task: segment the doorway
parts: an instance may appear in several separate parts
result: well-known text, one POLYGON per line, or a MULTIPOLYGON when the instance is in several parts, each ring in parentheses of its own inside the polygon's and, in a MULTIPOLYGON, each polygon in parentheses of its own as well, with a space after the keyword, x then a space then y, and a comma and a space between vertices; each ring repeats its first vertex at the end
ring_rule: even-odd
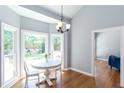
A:
MULTIPOLYGON (((96 34, 97 36, 96 32, 97 33, 108 31, 119 31, 120 33, 120 39, 121 39, 121 33, 122 28, 120 27, 115 27, 111 28, 108 28, 104 29, 96 30, 92 32, 92 73, 94 77, 98 76, 96 74, 96 69, 95 64, 97 55, 96 57, 96 34)), ((122 59, 120 62, 120 70, 119 77, 120 81, 119 81, 121 85, 121 81, 122 75, 121 70, 122 68, 121 63, 122 59)), ((120 53, 120 58, 122 58, 121 52, 122 54, 121 50, 122 46, 121 47, 121 42, 120 42, 121 40, 120 41, 119 39, 120 44, 119 42, 120 46, 120 51, 119 49, 120 53)), ((111 69, 110 67, 109 69, 111 69)), ((107 65, 108 65, 108 64, 107 63, 107 65)))

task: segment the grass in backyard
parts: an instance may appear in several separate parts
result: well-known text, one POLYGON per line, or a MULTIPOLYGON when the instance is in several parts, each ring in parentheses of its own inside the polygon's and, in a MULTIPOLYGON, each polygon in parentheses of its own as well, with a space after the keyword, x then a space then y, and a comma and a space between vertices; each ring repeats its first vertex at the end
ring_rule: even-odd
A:
POLYGON ((32 55, 26 54, 25 56, 26 60, 30 60, 41 59, 45 58, 45 54, 30 54, 32 55))

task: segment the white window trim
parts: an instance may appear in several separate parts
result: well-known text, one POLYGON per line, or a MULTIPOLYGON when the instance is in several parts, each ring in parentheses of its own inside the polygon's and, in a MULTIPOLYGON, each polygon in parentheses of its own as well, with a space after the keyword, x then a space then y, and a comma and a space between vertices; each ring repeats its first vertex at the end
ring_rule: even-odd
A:
POLYGON ((17 56, 16 54, 17 59, 16 57, 17 67, 16 65, 17 71, 17 78, 15 78, 15 79, 11 81, 6 84, 4 84, 4 80, 2 79, 4 79, 3 75, 4 77, 3 65, 4 67, 3 61, 4 63, 4 46, 2 42, 3 42, 3 37, 4 39, 3 35, 4 37, 3 32, 4 34, 4 28, 8 29, 8 27, 10 31, 11 29, 15 31, 16 31, 17 38, 16 43, 17 48, 15 49, 19 50, 19 46, 18 48, 19 44, 19 28, 17 28, 13 26, 2 22, 1 25, 1 52, 0 50, 1 54, 1 66, 0 64, 1 68, 1 74, 0 72, 1 76, 1 87, 9 87, 13 85, 17 80, 19 77, 19 71, 20 73, 19 65, 20 61, 19 60, 19 55, 20 51, 16 51, 17 56))
POLYGON ((51 53, 53 49, 52 44, 52 36, 60 36, 62 40, 63 41, 61 41, 63 46, 61 47, 61 51, 62 49, 64 60, 63 58, 64 63, 64 67, 63 70, 66 66, 66 61, 65 57, 66 59, 65 54, 66 56, 65 52, 66 54, 65 49, 66 49, 65 44, 65 35, 60 33, 50 33, 50 38, 49 36, 50 40, 50 53, 51 53))
POLYGON ((24 37, 23 37, 25 33, 31 34, 29 33, 33 34, 32 33, 40 35, 38 34, 40 34, 44 36, 44 34, 47 39, 48 43, 46 49, 48 50, 46 51, 48 54, 49 50, 48 47, 49 49, 49 33, 42 32, 34 30, 31 30, 21 29, 21 77, 20 78, 24 77, 25 76, 23 72, 24 66, 24 49, 23 51, 24 47, 24 37))

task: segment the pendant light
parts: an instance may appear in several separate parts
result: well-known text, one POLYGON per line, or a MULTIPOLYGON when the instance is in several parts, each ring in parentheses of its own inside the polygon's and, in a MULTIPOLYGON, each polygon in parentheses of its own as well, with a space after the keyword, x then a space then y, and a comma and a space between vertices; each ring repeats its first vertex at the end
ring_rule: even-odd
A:
POLYGON ((61 20, 60 21, 56 26, 57 31, 61 33, 68 32, 70 28, 70 24, 65 24, 67 23, 63 22, 63 6, 61 6, 61 20))

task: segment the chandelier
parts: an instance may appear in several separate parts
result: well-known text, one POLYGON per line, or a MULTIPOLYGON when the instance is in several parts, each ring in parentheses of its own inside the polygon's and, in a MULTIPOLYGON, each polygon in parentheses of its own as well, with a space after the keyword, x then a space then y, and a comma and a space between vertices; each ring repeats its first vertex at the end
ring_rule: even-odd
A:
POLYGON ((61 33, 68 32, 70 28, 70 24, 65 24, 67 23, 63 22, 63 6, 61 6, 61 19, 59 23, 58 21, 58 24, 56 26, 57 31, 61 33))

